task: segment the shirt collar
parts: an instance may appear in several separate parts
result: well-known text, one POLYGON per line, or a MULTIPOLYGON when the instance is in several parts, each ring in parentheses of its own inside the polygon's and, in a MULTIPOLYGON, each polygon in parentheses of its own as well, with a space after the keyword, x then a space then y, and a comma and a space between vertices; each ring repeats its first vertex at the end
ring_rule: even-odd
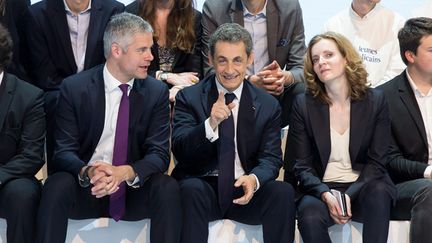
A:
POLYGON ((236 97, 237 100, 240 100, 243 88, 244 82, 241 83, 237 89, 232 92, 230 92, 225 88, 221 85, 217 77, 215 76, 216 85, 219 92, 222 91, 225 93, 223 94, 230 93, 234 93, 236 97))
MULTIPOLYGON (((106 93, 110 93, 120 88, 118 87, 122 84, 124 84, 118 80, 111 74, 107 68, 106 64, 105 63, 103 70, 104 85, 105 91, 106 93)), ((129 84, 128 90, 129 90, 133 87, 134 81, 134 79, 132 79, 127 82, 128 86, 129 84)))
MULTIPOLYGON (((266 0, 264 6, 262 10, 255 15, 255 16, 260 17, 266 17, 266 12, 267 0, 266 0)), ((243 9, 243 16, 246 17, 250 16, 254 16, 254 14, 250 13, 246 7, 245 6, 243 2, 244 1, 241 1, 243 9)))
POLYGON ((420 91, 411 77, 408 71, 408 69, 406 69, 406 72, 405 70, 407 77, 407 78, 412 89, 416 96, 421 97, 429 96, 431 94, 432 90, 432 89, 430 90, 429 90, 428 94, 424 94, 420 91))
POLYGON ((373 9, 363 17, 361 17, 353 10, 352 5, 350 5, 349 10, 351 16, 357 20, 366 20, 372 17, 377 14, 377 12, 383 7, 379 4, 381 3, 377 3, 373 9))
MULTIPOLYGON (((67 0, 63 0, 66 12, 72 15, 75 15, 70 9, 67 4, 66 1, 67 0)), ((92 0, 89 0, 89 3, 87 8, 79 13, 79 14, 84 13, 90 10, 91 8, 91 6, 92 0)))

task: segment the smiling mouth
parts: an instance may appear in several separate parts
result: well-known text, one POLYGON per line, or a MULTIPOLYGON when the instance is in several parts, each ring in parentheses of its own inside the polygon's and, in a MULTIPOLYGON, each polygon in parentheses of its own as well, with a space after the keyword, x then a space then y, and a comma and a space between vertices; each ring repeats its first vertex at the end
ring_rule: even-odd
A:
POLYGON ((224 75, 223 78, 227 80, 230 80, 235 79, 240 75, 224 75))

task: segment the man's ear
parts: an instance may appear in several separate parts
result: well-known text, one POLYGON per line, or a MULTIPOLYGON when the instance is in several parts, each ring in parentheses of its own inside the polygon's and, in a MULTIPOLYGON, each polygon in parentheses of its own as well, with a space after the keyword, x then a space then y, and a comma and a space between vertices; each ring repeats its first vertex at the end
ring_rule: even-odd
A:
POLYGON ((118 57, 120 54, 122 50, 121 51, 121 46, 117 43, 113 42, 111 45, 111 55, 114 57, 118 57))
POLYGON ((249 56, 247 62, 248 65, 251 65, 253 63, 254 59, 254 52, 252 51, 249 56))
POLYGON ((409 63, 414 63, 415 55, 412 51, 405 51, 404 56, 405 54, 405 57, 409 63))

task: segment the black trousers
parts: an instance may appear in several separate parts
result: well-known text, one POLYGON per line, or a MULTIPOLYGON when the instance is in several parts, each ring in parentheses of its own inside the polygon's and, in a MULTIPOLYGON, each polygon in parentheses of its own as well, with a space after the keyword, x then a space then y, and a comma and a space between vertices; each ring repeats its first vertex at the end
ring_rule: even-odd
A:
MULTIPOLYGON (((295 218, 294 190, 290 184, 278 181, 272 181, 262 185, 247 205, 240 205, 232 204, 225 214, 222 213, 218 202, 217 185, 217 178, 215 177, 215 183, 198 178, 193 178, 185 179, 180 181, 180 187, 183 210, 183 219, 182 238, 181 242, 186 243, 205 243, 208 239, 208 222, 223 218, 235 220, 242 223, 254 225, 262 224, 263 228, 263 232, 264 242, 269 243, 283 242, 285 243, 294 241, 295 218)), ((235 197, 240 197, 243 193, 242 189, 236 189, 235 193, 235 197)))
MULTIPOLYGON (((388 189, 388 185, 380 181, 376 181, 364 185, 357 198, 351 204, 352 219, 363 223, 363 242, 368 243, 385 243, 387 242, 392 196, 388 189)), ((298 211, 298 225, 302 238, 305 243, 332 243, 328 233, 328 227, 335 224, 329 213, 328 207, 322 200, 310 195, 305 195, 299 200, 297 209, 298 211)), ((344 191, 342 188, 337 189, 344 191)))
POLYGON ((5 218, 7 222, 7 242, 14 243, 30 243, 34 242, 35 221, 40 199, 41 189, 41 183, 35 178, 21 178, 17 179, 14 179, 2 185, 0 189, 0 217, 5 218))
MULTIPOLYGON (((109 217, 109 196, 98 199, 90 194, 91 187, 83 188, 77 183, 77 177, 66 172, 58 172, 48 177, 44 185, 37 220, 36 242, 51 243, 55 243, 64 242, 66 237, 68 218, 77 219, 83 219, 105 217, 109 217)), ((160 174, 155 174, 150 177, 142 187, 135 189, 127 186, 126 197, 126 207, 125 214, 122 220, 133 221, 141 220, 145 218, 151 218, 150 236, 151 242, 170 243, 176 243, 180 241, 181 223, 181 209, 179 189, 178 184, 176 180, 168 176, 160 174)), ((115 241, 115 239, 110 238, 110 240, 115 241)))
POLYGON ((396 184, 397 191, 398 193, 395 206, 393 208, 391 214, 391 219, 402 220, 411 220, 410 229, 410 243, 419 243, 430 242, 432 238, 432 231, 430 228, 432 225, 432 181, 429 179, 417 179, 396 184))

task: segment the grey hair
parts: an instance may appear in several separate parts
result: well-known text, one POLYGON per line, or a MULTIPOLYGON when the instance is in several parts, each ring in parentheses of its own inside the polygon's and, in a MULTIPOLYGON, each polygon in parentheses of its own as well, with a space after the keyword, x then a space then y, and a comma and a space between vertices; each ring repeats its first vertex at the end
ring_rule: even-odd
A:
POLYGON ((106 59, 109 57, 111 51, 111 47, 113 43, 118 43, 125 52, 129 44, 131 44, 133 36, 138 33, 153 33, 153 29, 149 23, 138 16, 130 13, 123 12, 119 14, 112 16, 106 27, 103 38, 104 51, 104 55, 106 59))
POLYGON ((218 41, 221 41, 230 43, 234 43, 243 42, 245 46, 247 55, 249 57, 252 51, 253 45, 251 36, 249 32, 243 27, 236 23, 226 23, 219 26, 215 32, 211 35, 208 46, 211 56, 214 56, 215 52, 215 46, 218 41))

